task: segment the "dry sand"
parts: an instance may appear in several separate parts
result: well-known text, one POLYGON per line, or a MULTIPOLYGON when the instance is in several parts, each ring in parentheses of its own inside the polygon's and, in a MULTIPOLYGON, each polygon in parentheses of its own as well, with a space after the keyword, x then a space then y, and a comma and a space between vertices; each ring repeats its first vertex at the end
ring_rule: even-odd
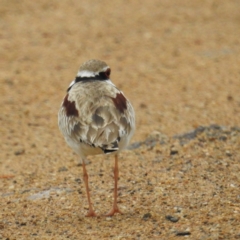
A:
POLYGON ((0 137, 1 141, 0 162, 0 239, 184 239, 240 239, 240 127, 240 66, 240 2, 232 0, 160 1, 155 0, 149 1, 59 1, 14 1, 0 0, 0 137), (85 189, 82 179, 82 169, 76 156, 66 144, 58 129, 57 122, 57 112, 68 85, 73 79, 81 63, 93 57, 105 61, 112 67, 112 80, 132 102, 137 116, 137 129, 130 148, 122 153, 120 159, 119 206, 125 214, 107 218, 102 215, 111 208, 113 191, 112 167, 114 161, 112 156, 97 156, 88 158, 92 162, 87 167, 90 177, 92 200, 99 217, 86 219, 87 205, 85 189))

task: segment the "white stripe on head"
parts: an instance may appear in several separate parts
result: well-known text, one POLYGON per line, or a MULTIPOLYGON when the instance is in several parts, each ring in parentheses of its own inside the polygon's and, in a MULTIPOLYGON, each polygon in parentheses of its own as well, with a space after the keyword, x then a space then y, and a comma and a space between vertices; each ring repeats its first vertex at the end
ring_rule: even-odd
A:
POLYGON ((77 74, 77 77, 95 77, 98 73, 90 71, 85 70, 81 70, 83 71, 79 71, 77 74))

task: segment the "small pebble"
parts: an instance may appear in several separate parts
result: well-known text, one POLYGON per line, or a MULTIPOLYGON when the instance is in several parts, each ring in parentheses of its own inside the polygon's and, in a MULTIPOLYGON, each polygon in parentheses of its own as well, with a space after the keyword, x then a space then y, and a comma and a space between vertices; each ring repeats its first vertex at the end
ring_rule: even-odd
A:
POLYGON ((188 231, 178 231, 180 232, 176 232, 176 236, 185 236, 190 235, 192 234, 188 231))
POLYGON ((176 213, 180 213, 182 210, 182 208, 177 206, 175 208, 174 206, 174 211, 175 209, 176 213))
POLYGON ((145 214, 144 214, 142 219, 145 220, 147 220, 152 217, 151 213, 147 213, 145 214))
POLYGON ((178 150, 174 149, 171 149, 170 154, 170 155, 174 155, 178 154, 178 150))
POLYGON ((219 139, 219 140, 224 141, 228 140, 227 139, 227 137, 223 135, 224 136, 220 136, 219 139))
POLYGON ((172 215, 167 215, 165 218, 170 221, 173 222, 178 222, 179 218, 178 217, 170 216, 172 215))
POLYGON ((61 166, 58 170, 58 172, 68 171, 68 170, 64 165, 62 168, 61 166))
POLYGON ((21 149, 14 152, 14 153, 16 156, 21 155, 25 153, 25 150, 23 149, 21 149))
POLYGON ((79 178, 77 178, 76 177, 75 182, 80 183, 83 181, 79 178))
POLYGON ((227 157, 228 156, 231 157, 232 155, 232 153, 231 152, 227 150, 225 153, 227 157))

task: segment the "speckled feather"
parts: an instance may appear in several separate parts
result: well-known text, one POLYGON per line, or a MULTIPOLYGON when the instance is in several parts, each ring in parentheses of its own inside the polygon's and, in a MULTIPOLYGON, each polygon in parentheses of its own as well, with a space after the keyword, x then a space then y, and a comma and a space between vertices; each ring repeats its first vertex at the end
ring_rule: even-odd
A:
MULTIPOLYGON (((73 83, 67 95, 64 100, 59 112, 59 127, 64 136, 67 143, 83 158, 88 155, 92 155, 120 151, 126 147, 134 131, 135 119, 133 107, 120 90, 116 88, 114 84, 109 80, 103 81, 94 80, 92 81, 82 81, 73 83)), ((95 62, 99 65, 97 67, 96 64, 86 63, 81 66, 78 75, 84 77, 86 73, 88 76, 97 76, 99 72, 106 71, 109 67, 103 62, 95 62)), ((91 60, 95 61, 99 60, 91 60)))

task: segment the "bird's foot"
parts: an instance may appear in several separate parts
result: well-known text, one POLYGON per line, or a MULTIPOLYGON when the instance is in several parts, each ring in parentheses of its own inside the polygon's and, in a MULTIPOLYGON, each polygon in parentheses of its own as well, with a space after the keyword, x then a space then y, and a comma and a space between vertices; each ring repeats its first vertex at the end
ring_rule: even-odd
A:
POLYGON ((117 206, 115 207, 114 207, 104 216, 112 216, 116 213, 123 214, 119 209, 117 206))
POLYGON ((93 210, 89 210, 89 211, 86 216, 87 217, 97 217, 97 215, 93 210))

